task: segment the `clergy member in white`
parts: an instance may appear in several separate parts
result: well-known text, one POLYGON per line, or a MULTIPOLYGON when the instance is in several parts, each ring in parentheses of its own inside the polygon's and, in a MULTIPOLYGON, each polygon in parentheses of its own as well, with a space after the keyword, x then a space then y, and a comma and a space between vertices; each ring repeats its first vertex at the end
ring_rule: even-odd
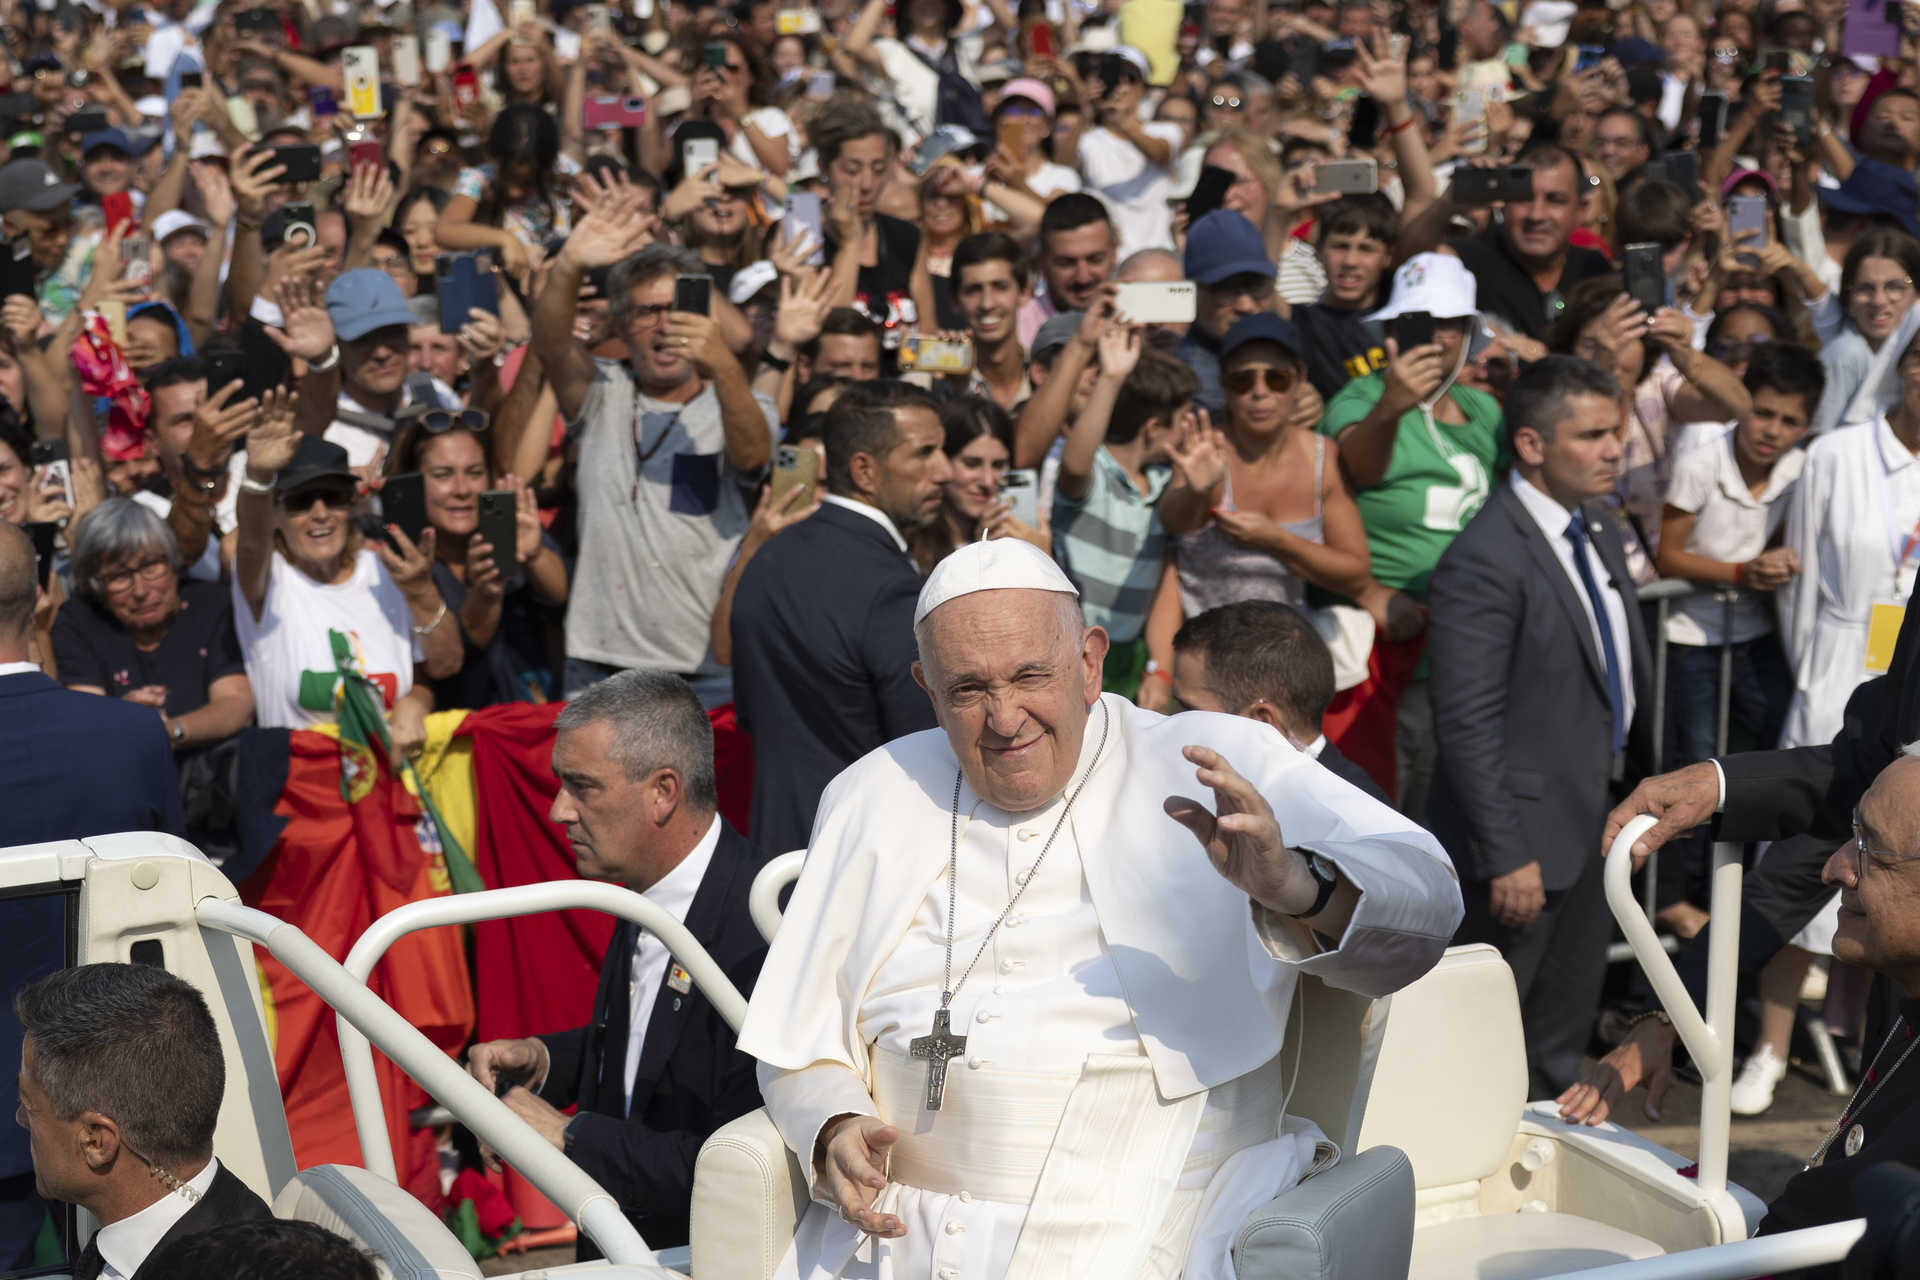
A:
POLYGON ((1072 584, 1041 551, 1005 538, 965 546, 936 567, 918 600, 916 677, 931 697, 940 726, 877 750, 842 773, 823 796, 804 870, 753 996, 739 1045, 760 1060, 762 1090, 773 1122, 812 1176, 814 1200, 779 1275, 913 1280, 1228 1275, 1231 1237, 1245 1215, 1334 1155, 1311 1123, 1285 1117, 1280 1058, 1294 986, 1301 972, 1370 996, 1386 995, 1425 973, 1443 952, 1463 910, 1454 871, 1432 836, 1327 772, 1258 723, 1211 713, 1161 717, 1099 692, 1107 636, 1084 626, 1072 584))

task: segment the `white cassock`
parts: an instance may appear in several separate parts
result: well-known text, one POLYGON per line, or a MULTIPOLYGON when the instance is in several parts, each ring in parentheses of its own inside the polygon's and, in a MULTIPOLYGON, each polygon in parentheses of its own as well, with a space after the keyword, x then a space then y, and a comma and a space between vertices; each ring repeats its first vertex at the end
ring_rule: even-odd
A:
POLYGON ((1336 1155, 1310 1122, 1285 1118, 1280 1052, 1299 973, 1374 997, 1387 994, 1425 973, 1444 951, 1463 910, 1453 867, 1430 835, 1321 768, 1260 722, 1200 712, 1166 718, 1105 694, 1109 741, 1095 763, 1103 711, 1092 710, 1075 779, 1088 779, 1038 872, 1027 875, 1074 788, 1037 810, 1010 815, 960 787, 953 979, 956 983, 1015 889, 1025 889, 952 1001, 952 1027, 968 1044, 950 1066, 942 1109, 924 1107, 928 1063, 908 1056, 910 1040, 927 1035, 941 995, 947 922, 950 813, 958 762, 941 730, 911 734, 846 769, 824 794, 804 869, 751 1000, 739 1047, 760 1059, 763 1093, 773 1122, 807 1169, 821 1126, 842 1113, 874 1114, 900 1129, 878 1208, 904 1221, 904 1239, 870 1240, 823 1203, 808 1210, 779 1276, 967 1280, 977 1277, 1211 1276, 1231 1274, 1227 1251, 1244 1215, 1336 1155), (1161 808, 1169 794, 1212 803, 1180 749, 1197 743, 1217 751, 1267 798, 1289 845, 1322 853, 1362 892, 1339 946, 1326 951, 1296 922, 1272 916, 1218 874, 1192 835, 1161 808))

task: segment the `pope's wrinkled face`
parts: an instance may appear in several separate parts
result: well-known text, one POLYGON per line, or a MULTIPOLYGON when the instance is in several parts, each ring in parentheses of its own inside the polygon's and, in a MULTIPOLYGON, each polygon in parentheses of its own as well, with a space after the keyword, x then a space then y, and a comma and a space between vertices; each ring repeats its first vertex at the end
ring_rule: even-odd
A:
POLYGON ((913 666, 915 678, 929 694, 937 717, 975 793, 1003 810, 1017 814, 1045 805, 1065 788, 1078 762, 1091 707, 1098 697, 1108 641, 1104 630, 1084 627, 1076 602, 1064 593, 1022 589, 981 591, 947 601, 930 613, 917 630, 922 660, 913 666))

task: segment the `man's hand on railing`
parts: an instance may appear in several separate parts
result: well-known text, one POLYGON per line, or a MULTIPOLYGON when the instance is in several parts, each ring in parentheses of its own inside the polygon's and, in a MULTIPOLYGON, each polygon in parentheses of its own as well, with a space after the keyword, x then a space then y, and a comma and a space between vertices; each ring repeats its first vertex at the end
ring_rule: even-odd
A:
POLYGON ((1659 1122, 1661 1104, 1672 1080, 1672 1055, 1677 1036, 1672 1024, 1661 1017, 1643 1017, 1636 1022, 1625 1039, 1596 1063, 1583 1080, 1564 1091, 1557 1100, 1563 1121, 1594 1126, 1605 1122, 1624 1095, 1643 1082, 1647 1086, 1641 1109, 1649 1121, 1659 1122))
POLYGON ((1601 848, 1603 859, 1622 828, 1634 818, 1646 813, 1659 820, 1632 845, 1632 857, 1636 871, 1650 854, 1671 839, 1709 820, 1720 806, 1721 784, 1719 769, 1712 761, 1702 761, 1679 770, 1644 779, 1607 817, 1601 848))

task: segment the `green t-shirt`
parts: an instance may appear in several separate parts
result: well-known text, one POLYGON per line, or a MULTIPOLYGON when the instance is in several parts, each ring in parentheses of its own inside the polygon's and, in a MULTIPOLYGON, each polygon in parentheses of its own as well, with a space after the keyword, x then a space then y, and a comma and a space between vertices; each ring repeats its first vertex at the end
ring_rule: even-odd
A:
MULTIPOLYGON (((1389 465, 1381 483, 1356 492, 1356 502, 1364 523, 1376 580, 1424 602, 1428 579, 1445 549, 1486 501, 1493 477, 1506 465, 1506 435, 1501 404, 1484 392, 1456 385, 1449 392, 1468 420, 1464 425, 1435 422, 1431 431, 1418 408, 1401 416, 1389 465)), ((1318 429, 1330 438, 1367 416, 1384 392, 1384 375, 1377 372, 1351 381, 1327 403, 1318 429)))

